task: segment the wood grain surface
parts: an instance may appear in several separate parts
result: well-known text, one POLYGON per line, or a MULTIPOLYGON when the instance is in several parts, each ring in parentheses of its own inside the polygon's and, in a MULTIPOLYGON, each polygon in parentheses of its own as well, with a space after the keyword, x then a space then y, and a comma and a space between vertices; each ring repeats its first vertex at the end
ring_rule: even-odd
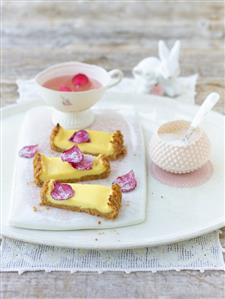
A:
MULTIPOLYGON (((196 103, 200 104, 206 94, 213 90, 218 91, 221 95, 222 99, 215 109, 220 112, 224 113, 224 92, 225 88, 224 77, 224 38, 225 34, 224 17, 224 1, 218 1, 87 1, 3 1, 2 8, 2 33, 1 98, 1 106, 13 104, 17 97, 16 79, 21 78, 28 79, 33 77, 36 73, 52 64, 66 61, 75 60, 102 65, 109 70, 115 68, 121 68, 127 76, 131 76, 131 69, 144 57, 157 54, 157 44, 159 39, 164 39, 171 46, 176 39, 180 39, 182 43, 181 62, 182 75, 197 73, 201 76, 198 82, 196 103)), ((180 272, 170 271, 171 272, 125 274, 108 272, 100 275, 95 273, 78 273, 72 274, 60 272, 48 273, 38 272, 26 273, 21 276, 15 273, 1 273, 1 298, 123 298, 224 298, 225 288, 224 284, 225 274, 219 271, 208 271, 204 273, 185 271, 180 272)), ((220 240, 225 246, 225 230, 220 240)))

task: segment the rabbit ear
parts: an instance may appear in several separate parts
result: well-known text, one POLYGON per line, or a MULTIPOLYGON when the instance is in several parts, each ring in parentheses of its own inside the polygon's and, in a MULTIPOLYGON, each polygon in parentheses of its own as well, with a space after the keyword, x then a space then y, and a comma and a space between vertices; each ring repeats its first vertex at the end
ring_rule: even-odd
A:
POLYGON ((173 48, 172 47, 169 57, 170 55, 170 60, 173 61, 177 61, 179 60, 180 52, 180 42, 181 41, 177 40, 174 45, 173 48))
POLYGON ((163 60, 167 60, 169 57, 169 50, 164 41, 160 40, 158 45, 159 49, 159 56, 161 61, 163 60))

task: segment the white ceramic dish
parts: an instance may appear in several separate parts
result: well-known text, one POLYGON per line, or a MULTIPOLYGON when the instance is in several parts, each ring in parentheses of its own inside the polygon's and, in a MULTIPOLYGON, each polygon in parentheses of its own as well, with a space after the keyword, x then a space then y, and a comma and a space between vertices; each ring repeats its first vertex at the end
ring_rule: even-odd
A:
MULTIPOLYGON (((92 248, 113 249, 139 247, 157 245, 179 241, 197 236, 225 226, 224 211, 224 117, 214 112, 210 113, 204 123, 203 127, 207 132, 212 143, 212 160, 214 167, 214 174, 208 182, 201 186, 188 189, 177 189, 161 184, 148 175, 148 197, 147 220, 142 224, 125 228, 94 231, 70 231, 60 232, 38 231, 12 228, 7 225, 7 216, 9 208, 9 197, 12 180, 12 176, 15 158, 15 146, 19 129, 26 111, 31 107, 38 106, 41 102, 32 102, 9 107, 3 109, 3 117, 2 164, 4 175, 1 180, 2 202, 2 235, 29 242, 76 248, 92 248)), ((118 93, 107 93, 100 107, 118 107, 118 105, 134 105, 140 116, 147 144, 152 131, 162 123, 174 119, 191 119, 197 110, 196 106, 181 104, 170 99, 145 95, 124 94, 118 93)))

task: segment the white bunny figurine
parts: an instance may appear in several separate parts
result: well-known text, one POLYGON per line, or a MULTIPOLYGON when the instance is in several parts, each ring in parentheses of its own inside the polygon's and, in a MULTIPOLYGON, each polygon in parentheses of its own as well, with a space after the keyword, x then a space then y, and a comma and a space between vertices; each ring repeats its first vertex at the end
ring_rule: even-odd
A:
POLYGON ((150 57, 143 60, 133 69, 133 74, 135 78, 136 87, 136 91, 142 93, 153 93, 157 88, 157 93, 160 95, 164 94, 173 97, 178 96, 183 94, 194 93, 195 89, 195 84, 197 79, 197 75, 186 77, 179 77, 180 73, 180 65, 179 61, 180 51, 180 41, 176 41, 174 45, 170 51, 164 41, 159 41, 158 49, 159 53, 159 59, 155 57, 150 57))
POLYGON ((162 86, 166 95, 173 97, 178 95, 182 92, 183 88, 180 85, 177 79, 180 74, 180 66, 179 62, 180 52, 180 41, 176 41, 174 45, 171 50, 169 50, 164 41, 159 41, 159 55, 161 63, 160 68, 160 75, 161 75, 158 83, 162 86))
POLYGON ((153 87, 158 84, 160 73, 160 69, 161 63, 159 59, 155 57, 148 57, 143 60, 135 67, 134 67, 132 72, 135 78, 136 91, 139 93, 150 93, 153 87))
POLYGON ((146 58, 139 63, 133 70, 133 74, 135 78, 137 92, 144 93, 151 93, 154 87, 159 84, 163 86, 163 89, 165 89, 165 93, 171 96, 177 95, 174 91, 175 79, 180 73, 179 60, 180 44, 177 40, 170 52, 169 50, 163 41, 159 41, 159 55, 160 59, 154 57, 150 57, 146 58), (171 88, 171 84, 173 85, 171 88))
POLYGON ((197 74, 191 76, 185 77, 179 77, 180 73, 180 65, 179 61, 180 53, 180 41, 176 41, 174 45, 170 51, 164 41, 159 41, 159 55, 161 63, 160 68, 160 75, 158 84, 161 86, 165 94, 171 97, 175 97, 181 95, 188 95, 193 97, 195 93, 195 86, 198 76, 197 74))
POLYGON ((161 76, 165 79, 170 79, 178 77, 180 74, 180 66, 179 62, 180 50, 180 41, 176 41, 174 45, 171 50, 169 50, 164 41, 160 40, 159 43, 158 47, 160 62, 161 62, 160 69, 161 76))

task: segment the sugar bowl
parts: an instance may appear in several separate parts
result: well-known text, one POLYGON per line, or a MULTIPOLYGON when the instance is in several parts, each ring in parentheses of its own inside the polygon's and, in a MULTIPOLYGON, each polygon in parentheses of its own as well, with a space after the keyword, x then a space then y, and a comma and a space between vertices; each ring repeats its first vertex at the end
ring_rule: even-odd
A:
POLYGON ((204 130, 199 127, 196 128, 193 133, 188 140, 188 141, 184 138, 187 131, 190 126, 190 122, 183 120, 176 120, 165 123, 158 128, 154 133, 150 141, 149 147, 149 151, 150 157, 153 163, 154 163, 162 169, 169 172, 179 174, 189 173, 194 171, 200 168, 209 160, 210 156, 210 143, 209 139, 204 130))

